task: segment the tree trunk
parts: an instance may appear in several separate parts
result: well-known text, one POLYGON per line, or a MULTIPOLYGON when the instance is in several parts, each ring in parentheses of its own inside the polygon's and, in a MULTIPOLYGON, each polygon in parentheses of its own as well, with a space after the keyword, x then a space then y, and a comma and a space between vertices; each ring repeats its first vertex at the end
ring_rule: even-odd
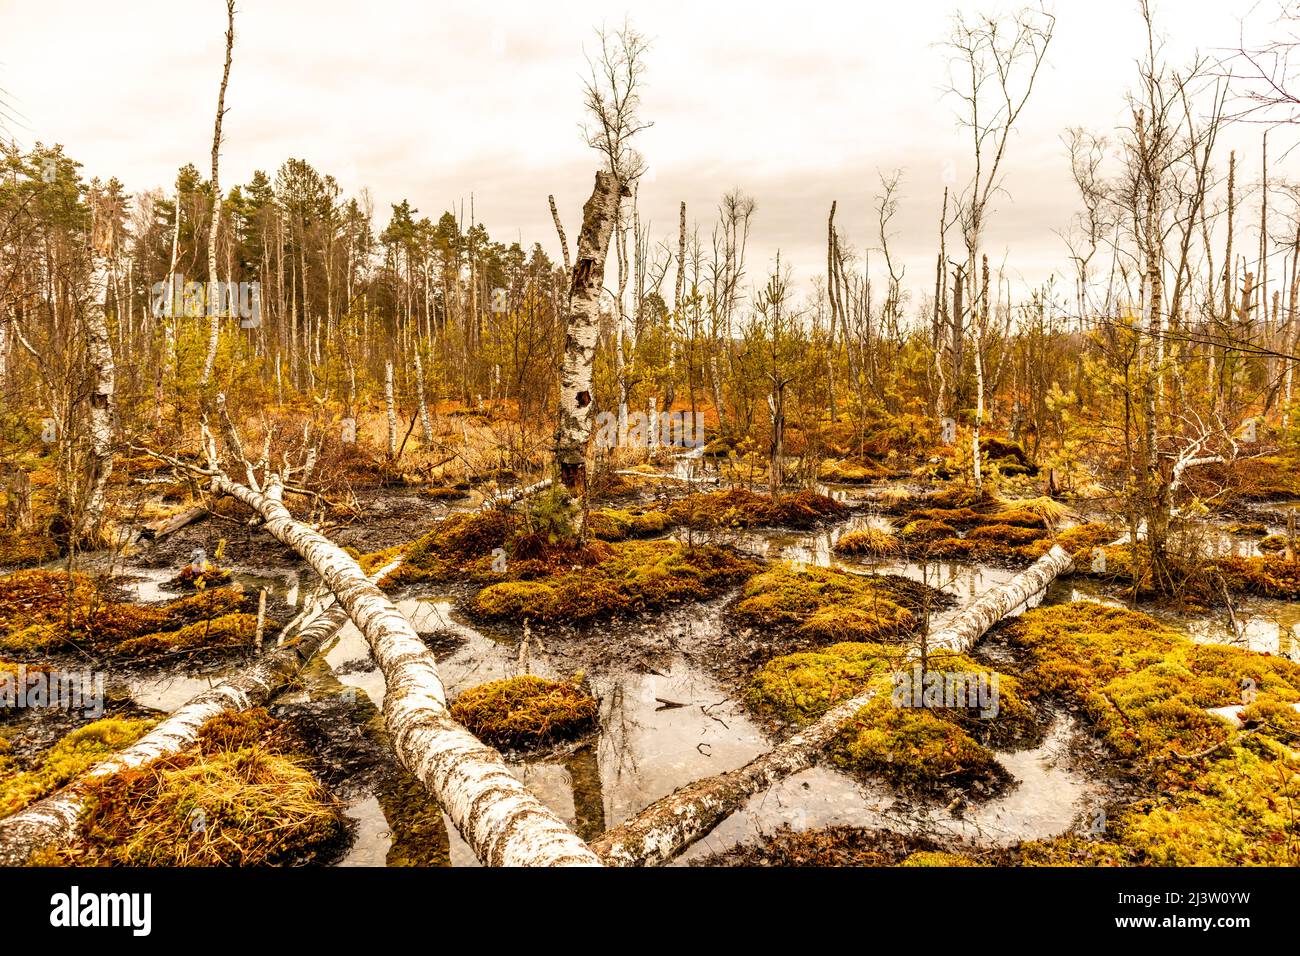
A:
MULTIPOLYGON (((106 315, 107 277, 103 247, 94 249, 94 269, 88 301, 85 310, 85 330, 88 361, 92 378, 88 416, 89 457, 87 464, 87 490, 75 537, 78 542, 94 548, 104 544, 104 522, 107 500, 107 488, 113 469, 113 448, 115 405, 115 368, 106 315)), ((102 238, 92 236, 92 242, 98 244, 102 238)))
POLYGON ((391 360, 386 362, 385 371, 385 400, 388 430, 388 459, 396 460, 398 453, 398 440, 397 436, 398 428, 394 393, 393 372, 393 366, 391 360))
POLYGON ((217 473, 213 478, 214 492, 231 495, 255 510, 264 519, 264 528, 278 540, 297 551, 328 586, 367 641, 385 679, 386 690, 383 713, 398 758, 439 802, 481 862, 489 866, 550 865, 599 865, 599 861, 584 843, 518 781, 496 750, 483 744, 451 718, 433 655, 421 641, 407 619, 365 575, 352 557, 311 527, 294 520, 281 499, 283 485, 273 474, 265 491, 256 491, 217 473))
POLYGON ((212 210, 208 241, 208 286, 206 300, 209 317, 209 335, 207 349, 199 383, 200 387, 207 386, 212 377, 219 341, 221 310, 218 303, 213 300, 217 287, 217 250, 218 230, 221 207, 221 193, 219 185, 219 158, 225 97, 231 65, 234 36, 234 0, 227 0, 228 26, 226 34, 225 59, 215 119, 211 156, 211 172, 212 210))
POLYGON ((585 488, 586 447, 591 431, 592 394, 592 375, 599 329, 599 299, 603 284, 605 264, 618 202, 624 190, 613 173, 602 170, 596 174, 593 192, 584 207, 582 228, 579 233, 571 287, 560 392, 559 417, 555 443, 555 453, 561 480, 571 491, 585 488))

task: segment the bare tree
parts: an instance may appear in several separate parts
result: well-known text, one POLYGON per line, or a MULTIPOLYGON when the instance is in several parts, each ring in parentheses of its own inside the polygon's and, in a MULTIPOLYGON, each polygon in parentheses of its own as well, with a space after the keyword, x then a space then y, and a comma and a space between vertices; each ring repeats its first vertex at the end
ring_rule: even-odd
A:
MULTIPOLYGON (((1007 17, 984 15, 971 19, 956 13, 947 46, 951 54, 951 80, 948 92, 959 100, 958 121, 971 135, 973 170, 966 188, 958 195, 956 219, 961 228, 966 254, 964 271, 976 359, 976 412, 972 442, 974 462, 973 475, 977 490, 981 485, 979 434, 984 411, 984 390, 982 350, 988 317, 987 283, 975 287, 980 249, 993 196, 1002 189, 1003 164, 1012 132, 1030 97, 1055 29, 1055 17, 1044 9, 1025 8, 1007 17)), ((961 370, 954 354, 953 390, 960 395, 961 370)), ((954 306, 952 321, 958 335, 963 321, 962 310, 954 306)))

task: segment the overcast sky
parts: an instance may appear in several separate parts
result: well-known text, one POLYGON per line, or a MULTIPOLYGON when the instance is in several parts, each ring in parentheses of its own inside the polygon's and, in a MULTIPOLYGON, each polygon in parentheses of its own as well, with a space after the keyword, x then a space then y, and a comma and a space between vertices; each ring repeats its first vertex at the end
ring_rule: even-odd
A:
MULTIPOLYGON (((909 283, 923 290, 933 270, 934 234, 946 173, 962 182, 967 144, 941 91, 948 70, 940 42, 953 9, 990 10, 989 4, 943 0, 874 3, 639 1, 625 4, 499 0, 477 5, 395 0, 241 0, 228 102, 221 179, 227 188, 294 155, 334 175, 348 192, 369 186, 381 226, 391 203, 406 198, 431 217, 474 194, 476 216, 498 240, 540 241, 559 257, 545 197, 553 191, 572 237, 598 158, 580 140, 581 85, 594 24, 619 24, 625 14, 651 40, 642 115, 656 124, 639 138, 650 168, 641 188, 642 215, 664 239, 674 235, 680 199, 707 239, 721 194, 738 185, 758 201, 751 243, 751 278, 769 265, 779 247, 800 281, 824 270, 825 217, 832 199, 840 202, 837 222, 856 248, 874 242, 871 220, 878 171, 904 170, 895 242, 909 268, 909 283)), ((132 190, 170 185, 178 166, 192 161, 206 174, 225 23, 222 0, 0 0, 0 88, 22 116, 19 142, 59 142, 95 176, 117 175, 132 190)), ((989 228, 987 250, 995 264, 1006 254, 1011 273, 1037 282, 1066 256, 1059 236, 1077 207, 1061 134, 1068 125, 1111 130, 1120 119, 1142 41, 1135 0, 1056 0, 1058 23, 1046 68, 1009 150, 1006 184, 989 228)), ((1275 0, 1164 0, 1162 24, 1175 62, 1197 50, 1214 55, 1237 45, 1240 20, 1263 29, 1273 16, 1275 0)), ((1258 148, 1252 145, 1242 174, 1255 175, 1258 148)))

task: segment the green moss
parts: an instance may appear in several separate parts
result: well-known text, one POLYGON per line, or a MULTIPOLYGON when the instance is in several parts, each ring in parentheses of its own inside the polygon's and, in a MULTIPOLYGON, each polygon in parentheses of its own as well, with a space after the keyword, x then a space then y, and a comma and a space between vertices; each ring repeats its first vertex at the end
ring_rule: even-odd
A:
POLYGON ((257 621, 256 614, 235 613, 187 625, 176 630, 150 633, 123 641, 115 647, 115 652, 122 656, 143 656, 160 653, 226 649, 249 646, 255 638, 257 621))
MULTIPOLYGON (((830 757, 837 765, 860 773, 882 776, 901 788, 920 791, 976 783, 1000 783, 1007 777, 992 755, 976 738, 1011 740, 1035 735, 1034 711, 1021 685, 1013 676, 998 674, 998 714, 990 720, 966 709, 897 706, 893 696, 895 671, 913 668, 896 647, 866 642, 845 642, 817 650, 786 655, 771 660, 753 675, 745 690, 745 701, 759 712, 786 724, 801 726, 817 719, 834 705, 875 689, 876 695, 829 745, 830 757)), ((987 669, 971 658, 945 654, 932 662, 931 669, 986 675, 987 669)))
POLYGON ((587 533, 596 538, 607 541, 620 541, 632 538, 652 537, 663 533, 673 525, 672 520, 661 511, 655 510, 638 511, 628 510, 604 509, 588 513, 586 527, 587 533))
POLYGON ((49 534, 31 530, 21 531, 10 529, 0 529, 0 566, 21 568, 46 563, 59 557, 59 546, 49 534))
POLYGON ((62 787, 105 758, 136 741, 155 725, 155 721, 146 719, 127 720, 112 718, 104 718, 74 730, 51 747, 33 768, 0 778, 0 818, 15 813, 62 787))
POLYGON ((938 521, 927 519, 919 519, 908 522, 902 529, 902 536, 910 541, 922 541, 953 537, 956 533, 956 529, 951 525, 938 521))
POLYGON ((472 610, 486 618, 574 623, 656 609, 681 601, 710 599, 748 577, 760 568, 754 562, 739 558, 727 549, 712 545, 691 547, 669 541, 632 541, 601 546, 600 560, 586 565, 559 564, 542 568, 512 567, 512 575, 539 574, 535 577, 489 585, 474 596, 472 610))
POLYGON ((899 666, 901 655, 897 647, 865 642, 844 642, 811 651, 780 656, 769 661, 752 676, 746 688, 746 701, 756 709, 785 723, 804 724, 820 716, 837 703, 865 692, 874 682, 884 691, 889 687, 882 681, 899 666))
MULTIPOLYGON (((241 589, 228 587, 202 589, 181 599, 158 605, 137 605, 106 600, 100 591, 86 579, 74 576, 71 607, 67 599, 68 576, 58 572, 52 579, 10 581, 19 575, 0 580, 0 594, 9 583, 11 599, 15 590, 32 594, 27 602, 31 609, 29 622, 20 627, 20 609, 13 614, 14 625, 0 633, 0 648, 27 654, 56 652, 75 648, 108 656, 131 656, 162 651, 197 650, 249 644, 255 631, 255 615, 241 612, 249 606, 249 598, 241 589)), ((36 572, 18 572, 26 577, 36 572)), ((22 606, 11 601, 10 608, 22 606)))
POLYGON ((793 633, 821 642, 899 640, 911 635, 918 628, 925 605, 937 608, 946 601, 940 593, 917 582, 895 576, 854 574, 834 568, 802 567, 782 563, 752 578, 728 614, 739 623, 752 627, 793 633))
POLYGON ((536 746, 574 738, 593 728, 599 715, 597 701, 582 688, 580 678, 570 681, 553 681, 530 675, 523 675, 510 679, 494 681, 468 689, 458 696, 450 708, 452 716, 483 741, 500 747, 513 748, 536 746))
POLYGON ((857 484, 867 483, 888 477, 889 472, 876 463, 866 459, 849 458, 824 462, 819 470, 819 480, 830 483, 857 484))
POLYGON ((249 866, 308 862, 325 846, 334 845, 345 831, 341 808, 310 772, 307 756, 269 742, 288 740, 288 729, 261 709, 213 719, 200 729, 200 747, 161 758, 139 767, 89 782, 86 811, 79 822, 76 842, 35 862, 79 865, 178 866, 211 865, 249 866))
POLYGON ((1296 823, 1290 809, 1300 783, 1293 748, 1294 716, 1285 705, 1300 700, 1300 664, 1228 646, 1198 644, 1141 613, 1086 601, 1030 611, 1007 628, 1011 639, 1029 652, 1031 681, 1080 704, 1084 714, 1114 751, 1132 759, 1158 795, 1130 805, 1112 819, 1104 840, 1084 845, 1075 838, 1022 847, 1029 862, 1077 862, 1100 865, 1128 862, 1152 865, 1298 864, 1296 823), (1241 702, 1244 688, 1259 695, 1245 714, 1250 729, 1242 734, 1206 709, 1241 702))
POLYGON ((1264 537, 1256 544, 1260 550, 1268 552, 1280 552, 1285 550, 1289 544, 1289 540, 1287 536, 1283 534, 1272 534, 1264 537))
POLYGON ((982 865, 969 857, 957 854, 939 851, 918 851, 907 856, 898 866, 905 867, 978 867, 982 865))
POLYGON ((1290 599, 1300 598, 1300 560, 1289 559, 1283 556, 1271 555, 1260 557, 1244 557, 1226 556, 1217 558, 1209 565, 1209 569, 1221 573, 1229 588, 1235 591, 1275 598, 1290 599))
POLYGON ((450 514, 432 530, 408 547, 402 564, 381 582, 384 586, 447 580, 462 574, 468 564, 487 562, 490 568, 491 553, 497 548, 504 548, 508 537, 517 527, 519 520, 517 516, 500 509, 488 509, 480 512, 450 514))
POLYGON ((983 525, 971 530, 966 534, 966 540, 997 543, 1016 547, 1026 545, 1041 539, 1043 535, 1042 527, 1026 527, 1003 523, 983 525))

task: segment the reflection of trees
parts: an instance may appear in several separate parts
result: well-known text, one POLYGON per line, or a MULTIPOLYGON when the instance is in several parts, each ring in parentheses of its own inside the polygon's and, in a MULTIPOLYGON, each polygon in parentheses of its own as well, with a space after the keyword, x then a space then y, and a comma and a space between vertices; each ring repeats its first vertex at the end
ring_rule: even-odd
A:
POLYGON ((587 744, 572 751, 564 757, 563 764, 571 781, 575 816, 575 831, 584 840, 592 840, 606 829, 603 787, 596 745, 587 744))
POLYGON ((450 840, 441 806, 416 778, 396 762, 380 711, 364 690, 342 684, 321 655, 317 655, 303 670, 304 681, 312 700, 324 700, 334 697, 351 698, 354 702, 345 708, 358 730, 383 757, 382 763, 375 768, 370 789, 378 802, 388 825, 391 841, 386 860, 388 866, 450 866, 450 840))

